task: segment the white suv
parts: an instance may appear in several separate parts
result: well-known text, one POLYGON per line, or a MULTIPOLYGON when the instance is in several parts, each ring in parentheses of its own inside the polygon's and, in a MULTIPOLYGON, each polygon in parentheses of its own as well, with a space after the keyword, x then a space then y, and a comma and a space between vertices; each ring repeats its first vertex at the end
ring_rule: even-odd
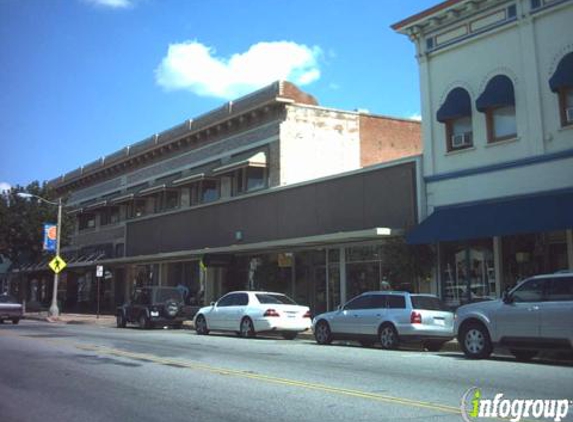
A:
POLYGON ((473 359, 487 358, 496 346, 506 347, 518 360, 529 360, 536 356, 540 350, 560 350, 572 351, 573 345, 573 273, 560 273, 536 276, 525 280, 509 292, 504 294, 502 299, 465 305, 456 310, 455 332, 461 347, 466 356, 473 359))

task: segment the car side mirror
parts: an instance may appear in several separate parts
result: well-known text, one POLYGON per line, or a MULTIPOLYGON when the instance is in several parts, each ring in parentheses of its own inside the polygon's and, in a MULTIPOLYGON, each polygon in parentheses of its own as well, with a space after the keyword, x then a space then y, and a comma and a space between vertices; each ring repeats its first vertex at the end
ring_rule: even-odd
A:
POLYGON ((342 305, 338 305, 337 308, 338 311, 340 311, 344 309, 344 306, 342 305))
POLYGON ((211 302, 210 305, 212 307, 216 306, 215 305, 215 302, 211 302))
POLYGON ((509 304, 513 303, 514 300, 512 296, 508 291, 504 291, 503 294, 502 299, 505 304, 509 304))

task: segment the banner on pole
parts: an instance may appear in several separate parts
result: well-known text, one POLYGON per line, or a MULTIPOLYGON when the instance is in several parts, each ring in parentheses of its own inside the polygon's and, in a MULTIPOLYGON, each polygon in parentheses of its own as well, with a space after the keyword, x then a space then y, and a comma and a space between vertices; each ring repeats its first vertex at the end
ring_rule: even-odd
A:
POLYGON ((44 233, 43 250, 50 251, 56 251, 57 233, 57 226, 54 224, 44 224, 44 233))

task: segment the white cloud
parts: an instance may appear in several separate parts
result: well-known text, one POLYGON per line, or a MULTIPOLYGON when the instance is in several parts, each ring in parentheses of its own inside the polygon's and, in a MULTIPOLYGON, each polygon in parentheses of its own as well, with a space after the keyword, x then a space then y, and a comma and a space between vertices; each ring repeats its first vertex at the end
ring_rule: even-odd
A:
POLYGON ((83 0, 84 2, 92 4, 96 6, 105 7, 115 9, 123 9, 132 7, 134 4, 134 0, 83 0))
POLYGON ((299 85, 307 85, 319 79, 321 74, 318 62, 322 55, 322 50, 317 46, 310 47, 289 41, 269 42, 262 42, 252 45, 246 52, 234 54, 228 58, 216 56, 216 50, 195 40, 169 45, 167 54, 155 71, 156 83, 168 90, 188 90, 198 95, 229 99, 233 99, 278 80, 288 80, 299 85))
POLYGON ((408 117, 411 120, 421 121, 422 117, 420 114, 416 113, 417 114, 414 114, 408 117))
POLYGON ((11 188, 10 184, 9 184, 5 182, 0 182, 0 194, 6 191, 9 191, 11 188))

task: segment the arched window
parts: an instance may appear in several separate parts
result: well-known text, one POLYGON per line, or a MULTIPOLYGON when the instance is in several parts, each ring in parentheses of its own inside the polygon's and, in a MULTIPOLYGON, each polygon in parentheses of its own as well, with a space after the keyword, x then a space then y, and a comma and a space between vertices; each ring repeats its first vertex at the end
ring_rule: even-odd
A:
POLYGON ((447 98, 438 111, 436 116, 438 121, 446 125, 446 143, 448 151, 458 150, 468 148, 473 146, 472 114, 471 106, 471 102, 469 94, 465 89, 458 87, 449 92, 447 98))
POLYGON ((550 89, 558 95, 561 124, 563 126, 573 125, 573 51, 563 57, 549 81, 550 89))
POLYGON ((514 87, 512 82, 506 75, 497 75, 490 80, 483 92, 476 101, 476 108, 481 112, 486 114, 488 141, 490 143, 513 138, 517 135, 516 117, 514 87))

